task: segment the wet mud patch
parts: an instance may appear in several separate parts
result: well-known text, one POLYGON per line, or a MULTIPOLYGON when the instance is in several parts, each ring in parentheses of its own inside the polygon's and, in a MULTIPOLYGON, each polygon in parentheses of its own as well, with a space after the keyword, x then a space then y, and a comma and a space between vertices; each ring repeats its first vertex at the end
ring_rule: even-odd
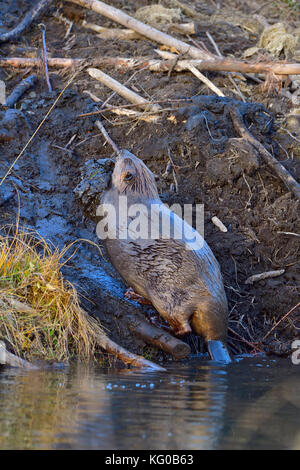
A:
MULTIPOLYGON (((205 237, 219 261, 224 278, 230 313, 229 345, 233 353, 250 352, 250 345, 260 340, 280 318, 299 302, 300 273, 299 268, 300 240, 299 203, 262 159, 258 152, 236 134, 226 107, 228 102, 209 96, 206 88, 190 73, 174 73, 170 76, 141 70, 130 84, 141 93, 149 94, 153 100, 183 100, 169 105, 169 109, 157 123, 137 122, 105 113, 104 123, 111 136, 120 148, 126 148, 143 160, 156 176, 160 197, 168 204, 205 204, 205 237), (284 268, 284 274, 277 278, 262 280, 252 285, 244 283, 252 274, 284 268), (226 233, 221 232, 211 221, 216 215, 228 229, 226 233), (167 171, 170 153, 174 164, 174 171, 167 171)), ((91 91, 103 101, 111 94, 104 86, 92 80, 82 70, 65 92, 41 129, 0 187, 0 225, 15 223, 19 212, 21 224, 36 230, 53 245, 61 248, 79 239, 90 240, 100 247, 84 242, 76 243, 69 253, 78 250, 63 268, 64 276, 73 283, 82 295, 82 302, 91 314, 98 316, 112 339, 134 352, 167 358, 163 353, 154 350, 132 336, 125 321, 128 312, 149 317, 154 316, 154 309, 129 300, 124 296, 126 287, 107 259, 96 235, 96 220, 94 216, 101 189, 99 174, 107 175, 108 167, 101 167, 100 160, 112 158, 112 152, 95 126, 96 116, 78 118, 79 114, 93 112, 98 107, 85 91, 91 91)), ((281 129, 283 118, 292 108, 283 95, 268 96, 257 88, 257 83, 249 83, 247 104, 237 100, 234 91, 228 88, 227 78, 219 74, 209 73, 210 77, 239 108, 246 124, 253 134, 289 171, 299 182, 300 176, 300 159, 299 144, 281 129)), ((70 75, 56 72, 50 74, 54 90, 52 94, 48 92, 42 73, 38 72, 38 84, 20 100, 15 109, 0 109, 1 177, 5 174, 36 128, 70 75)), ((104 41, 80 27, 76 14, 85 19, 106 26, 112 24, 100 16, 76 7, 73 13, 74 25, 72 34, 66 41, 64 25, 50 15, 42 18, 47 25, 48 49, 54 57, 60 49, 70 57, 86 57, 101 54, 134 56, 152 54, 153 44, 146 40, 118 42, 104 41)), ((263 349, 282 354, 289 352, 292 340, 299 336, 299 314, 296 310, 287 322, 283 322, 267 340, 263 349)), ((249 47, 257 37, 241 27, 220 21, 216 30, 222 53, 236 52, 240 40, 242 49, 249 47)), ((37 48, 41 45, 38 27, 33 25, 21 41, 1 46, 6 56, 19 55, 18 48, 37 48)), ((0 79, 6 80, 10 92, 26 72, 12 71, 9 78, 7 70, 0 69, 0 79)), ((132 72, 107 68, 107 72, 124 84, 132 76, 132 72)), ((191 336, 188 340, 194 351, 202 347, 197 339, 191 336)), ((205 41, 205 29, 200 22, 197 40, 205 41)), ((17 1, 16 6, 26 12, 29 2, 17 1)), ((122 99, 114 97, 113 104, 125 104, 122 99)), ((17 14, 11 11, 12 20, 5 25, 10 27, 17 14)), ((130 2, 127 7, 130 12, 137 2, 130 2)), ((4 1, 1 8, 9 6, 4 1)))

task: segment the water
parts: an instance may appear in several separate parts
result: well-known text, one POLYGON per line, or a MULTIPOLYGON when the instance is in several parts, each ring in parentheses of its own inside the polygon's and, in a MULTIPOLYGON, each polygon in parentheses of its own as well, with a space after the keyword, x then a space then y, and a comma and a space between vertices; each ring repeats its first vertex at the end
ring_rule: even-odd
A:
POLYGON ((0 369, 0 449, 142 449, 165 450, 231 449, 300 449, 300 366, 293 365, 289 360, 272 360, 265 358, 243 358, 228 366, 219 365, 207 360, 193 358, 186 364, 176 363, 169 366, 166 373, 144 373, 133 371, 104 370, 100 368, 80 366, 55 370, 31 371, 4 368, 0 369))

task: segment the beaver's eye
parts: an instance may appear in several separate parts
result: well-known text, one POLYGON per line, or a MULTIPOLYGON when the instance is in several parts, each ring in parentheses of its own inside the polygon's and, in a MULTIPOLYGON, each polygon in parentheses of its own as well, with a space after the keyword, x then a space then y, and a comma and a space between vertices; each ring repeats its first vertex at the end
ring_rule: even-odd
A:
POLYGON ((133 173, 129 172, 127 172, 124 177, 124 180, 127 181, 131 181, 134 177, 133 173))

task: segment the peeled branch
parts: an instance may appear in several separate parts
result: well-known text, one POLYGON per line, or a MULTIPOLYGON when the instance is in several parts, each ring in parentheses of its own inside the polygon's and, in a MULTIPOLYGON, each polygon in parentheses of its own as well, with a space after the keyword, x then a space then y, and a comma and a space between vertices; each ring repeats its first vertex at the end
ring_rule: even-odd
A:
POLYGON ((134 334, 142 339, 147 343, 152 345, 162 350, 167 353, 171 354, 175 359, 181 359, 189 356, 191 352, 190 348, 188 344, 178 339, 166 332, 161 330, 140 318, 133 315, 128 315, 127 319, 129 326, 129 328, 132 332, 134 334))

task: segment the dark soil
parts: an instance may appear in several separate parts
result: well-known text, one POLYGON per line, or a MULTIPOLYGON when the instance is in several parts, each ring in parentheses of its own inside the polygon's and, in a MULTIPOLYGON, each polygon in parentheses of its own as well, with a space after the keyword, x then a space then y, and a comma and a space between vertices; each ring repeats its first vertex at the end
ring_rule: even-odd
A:
MULTIPOLYGON (((225 106, 213 98, 210 91, 189 72, 165 74, 140 70, 128 86, 152 101, 188 99, 182 102, 164 103, 173 110, 163 113, 158 123, 140 122, 106 113, 104 123, 110 135, 120 148, 126 148, 143 160, 157 176, 159 191, 164 202, 205 204, 205 237, 220 263, 229 304, 230 318, 229 345, 233 353, 250 352, 253 348, 248 344, 259 342, 278 320, 300 301, 300 280, 299 260, 300 248, 299 203, 251 146, 239 139, 225 106), (253 274, 285 268, 285 273, 278 277, 257 282, 252 285, 244 283, 253 274), (174 191, 173 174, 164 175, 169 160, 168 149, 177 168, 178 193, 174 191), (229 228, 227 233, 221 232, 210 220, 215 215, 229 228)), ((60 247, 82 238, 98 243, 91 209, 83 206, 74 192, 81 180, 81 173, 86 162, 111 157, 112 151, 94 125, 97 116, 79 118, 79 114, 93 112, 98 108, 86 91, 92 92, 104 102, 112 92, 94 80, 83 70, 74 79, 0 188, 0 217, 2 225, 15 222, 19 209, 21 224, 35 229, 45 238, 60 247), (20 197, 20 208, 18 204, 17 190, 20 197)), ((96 247, 86 242, 78 242, 78 250, 63 271, 66 278, 73 282, 83 296, 82 301, 85 307, 100 319, 112 338, 132 351, 157 359, 167 357, 132 337, 125 320, 127 311, 153 316, 153 309, 128 300, 123 296, 126 288, 110 264, 96 247)), ((0 108, 0 174, 1 178, 27 142, 74 71, 50 70, 50 76, 54 91, 49 93, 42 71, 1 68, 0 79, 5 81, 8 95, 24 77, 37 72, 39 82, 20 99, 14 109, 0 108)), ((246 82, 238 82, 248 104, 236 103, 244 112, 245 122, 255 137, 300 181, 300 130, 291 129, 296 140, 283 130, 295 107, 286 95, 276 88, 268 91, 249 78, 246 82)), ((70 35, 65 38, 67 26, 53 15, 60 6, 58 1, 39 21, 45 23, 48 52, 51 57, 143 56, 155 56, 156 45, 147 40, 119 41, 104 41, 80 25, 82 19, 105 26, 114 25, 103 17, 67 2, 59 11, 74 22, 70 35)), ((247 29, 245 23, 265 2, 225 2, 215 19, 216 2, 192 2, 188 4, 207 16, 207 21, 198 22, 198 33, 193 38, 213 50, 205 32, 210 32, 224 55, 240 57, 245 49, 257 44, 262 25, 253 18, 256 28, 247 29), (241 16, 240 25, 232 20, 233 14, 241 16)), ((298 308, 269 335, 259 349, 278 354, 289 354, 292 341, 299 336, 300 317, 298 308)), ((41 32, 35 22, 17 41, 1 44, 0 55, 5 56, 36 56, 41 47, 41 32)), ((34 2, 27 0, 3 1, 0 6, 0 32, 13 27, 34 2)), ((290 27, 299 27, 297 10, 278 0, 279 7, 266 6, 262 12, 271 24, 288 19, 290 27)), ((240 100, 228 77, 219 73, 207 73, 208 77, 230 98, 240 100)), ((108 2, 132 15, 137 8, 154 2, 114 1, 108 2)), ((134 71, 107 69, 108 73, 124 84, 132 75, 134 71)), ((124 100, 114 95, 110 104, 127 104, 124 100)), ((196 350, 201 346, 193 337, 187 339, 196 350)), ((182 15, 183 22, 191 20, 182 15)))

